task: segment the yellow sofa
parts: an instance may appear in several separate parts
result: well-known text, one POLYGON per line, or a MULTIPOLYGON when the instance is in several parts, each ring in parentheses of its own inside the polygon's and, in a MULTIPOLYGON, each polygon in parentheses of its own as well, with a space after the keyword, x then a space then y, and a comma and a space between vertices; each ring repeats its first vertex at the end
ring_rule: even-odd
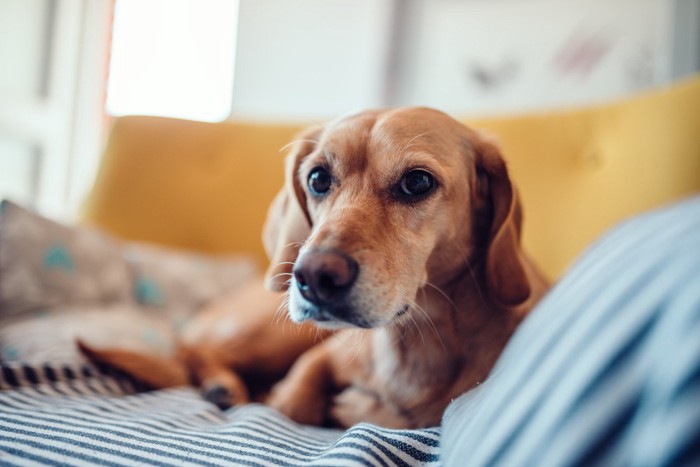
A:
MULTIPOLYGON (((668 87, 607 105, 546 113, 483 119, 464 119, 467 124, 494 134, 499 140, 523 199, 525 214, 524 243, 549 277, 556 279, 577 254, 606 228, 626 217, 700 191, 700 76, 668 87)), ((115 120, 96 183, 84 206, 84 220, 102 227, 123 238, 160 243, 171 246, 211 253, 249 253, 266 263, 259 236, 268 204, 283 182, 283 148, 304 125, 259 124, 231 121, 216 124, 152 117, 130 116, 115 120)))
MULTIPOLYGON (((487 380, 449 405, 439 428, 392 430, 361 423, 343 432, 297 426, 268 406, 250 404, 220 412, 190 387, 135 394, 138 385, 75 359, 74 335, 109 339, 120 346, 146 344, 151 351, 167 352, 175 342, 171 329, 200 304, 240 282, 239 276, 228 283, 218 261, 193 260, 176 254, 122 249, 91 231, 63 227, 8 202, 0 203, 0 456, 9 462, 32 463, 216 464, 463 465, 700 465, 699 438, 700 306, 700 197, 628 223, 591 250, 519 327, 487 380), (23 353, 21 344, 36 351, 32 359, 23 353), (180 262, 192 265, 177 273, 180 262)), ((526 212, 525 242, 552 278, 600 231, 619 219, 700 190, 700 79, 632 99, 595 108, 469 122, 499 135, 523 194, 526 212)), ((121 236, 209 252, 250 252, 264 260, 259 238, 267 204, 282 181, 282 147, 300 127, 235 123, 210 124, 129 116, 116 122, 95 187, 86 202, 84 218, 121 236)))

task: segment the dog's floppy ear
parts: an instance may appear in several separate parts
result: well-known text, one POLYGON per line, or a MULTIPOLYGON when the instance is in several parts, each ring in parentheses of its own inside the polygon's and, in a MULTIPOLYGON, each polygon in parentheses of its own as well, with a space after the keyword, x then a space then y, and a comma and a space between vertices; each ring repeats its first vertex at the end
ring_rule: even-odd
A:
POLYGON ((476 155, 477 186, 476 193, 476 206, 482 205, 491 221, 485 242, 487 247, 486 268, 486 280, 490 294, 500 303, 507 306, 516 306, 527 300, 532 291, 524 263, 524 256, 520 243, 522 212, 517 192, 510 180, 505 162, 497 146, 477 134, 472 142, 476 155))
POLYGON ((269 208, 267 218, 263 230, 263 241, 270 263, 265 275, 265 288, 274 291, 283 291, 287 289, 296 257, 301 246, 310 233, 311 223, 306 207, 305 193, 298 180, 299 167, 304 158, 315 149, 322 130, 320 127, 313 127, 301 133, 294 143, 286 159, 285 184, 277 195, 269 208))

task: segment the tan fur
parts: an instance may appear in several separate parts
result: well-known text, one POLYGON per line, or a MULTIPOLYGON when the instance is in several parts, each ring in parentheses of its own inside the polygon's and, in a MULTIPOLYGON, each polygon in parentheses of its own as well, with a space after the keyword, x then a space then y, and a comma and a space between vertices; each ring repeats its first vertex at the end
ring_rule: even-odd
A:
MULTIPOLYGON (((291 333, 272 319, 281 298, 272 294, 268 299, 255 283, 246 293, 231 299, 236 305, 207 311, 186 337, 177 361, 192 382, 204 387, 214 383, 227 388, 234 403, 249 400, 245 387, 237 389, 239 375, 250 387, 262 373, 273 379, 291 368, 265 401, 300 423, 346 426, 363 421, 398 428, 436 425, 451 399, 483 382, 518 323, 546 291, 546 283, 520 247, 522 213, 516 192, 497 146, 439 111, 421 108, 363 112, 305 132, 293 146, 287 159, 287 182, 271 206, 264 232, 264 243, 272 261, 264 282, 270 290, 288 290, 288 313, 294 321, 303 321, 306 304, 293 277, 294 265, 311 252, 321 250, 337 251, 354 259, 360 267, 357 279, 344 299, 351 313, 350 323, 339 319, 317 324, 340 329, 322 343, 313 332, 291 333), (429 171, 439 183, 434 193, 418 203, 401 202, 391 192, 407 171, 417 168, 429 171), (311 170, 320 165, 330 168, 334 178, 332 191, 322 198, 311 196, 306 185, 311 170), (225 328, 228 321, 236 331, 215 340, 211 331, 225 328), (371 329, 353 329, 352 322, 371 329), (225 381, 227 372, 234 375, 234 381, 225 381)), ((114 352, 86 349, 92 358, 107 362, 114 352)))
MULTIPOLYGON (((446 115, 431 109, 413 108, 364 113, 329 124, 317 137, 315 146, 307 144, 290 155, 289 167, 299 167, 288 175, 286 195, 301 198, 287 202, 306 209, 294 219, 297 242, 304 217, 309 219, 307 235, 297 255, 318 249, 341 251, 358 261, 361 271, 348 299, 359 321, 371 324, 369 331, 344 330, 304 354, 274 390, 267 402, 297 421, 314 424, 333 423, 344 427, 362 421, 397 427, 418 427, 438 424, 444 408, 454 398, 483 381, 521 318, 545 292, 547 285, 520 247, 521 212, 517 196, 498 148, 446 115), (387 194, 405 172, 416 167, 426 169, 436 177, 440 186, 432 196, 416 205, 397 202, 387 194), (311 170, 320 165, 329 167, 337 181, 328 196, 320 199, 310 196, 304 185, 311 170), (404 316, 398 312, 406 305, 411 306, 404 316)), ((291 283, 289 307, 292 318, 300 316, 304 300, 291 283)), ((285 264, 271 266, 276 273, 291 273, 294 257, 284 256, 285 264)))
POLYGON ((200 311, 185 327, 176 353, 169 358, 152 356, 123 349, 107 348, 98 348, 83 341, 78 342, 79 349, 91 360, 120 369, 154 389, 181 386, 190 384, 200 388, 205 396, 212 390, 219 388, 223 393, 215 402, 223 407, 235 405, 259 399, 267 393, 271 384, 283 376, 299 355, 328 336, 329 332, 317 329, 309 323, 298 325, 289 322, 281 313, 282 295, 264 289, 262 278, 248 282, 233 293, 216 300, 200 311))

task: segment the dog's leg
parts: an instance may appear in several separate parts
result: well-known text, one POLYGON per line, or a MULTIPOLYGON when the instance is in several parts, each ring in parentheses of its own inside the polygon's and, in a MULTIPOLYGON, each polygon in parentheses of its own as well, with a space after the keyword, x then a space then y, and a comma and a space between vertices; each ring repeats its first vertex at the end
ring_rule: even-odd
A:
POLYGON ((405 415, 398 412, 396 408, 385 404, 377 393, 358 387, 350 387, 333 398, 329 413, 329 418, 334 426, 347 428, 361 422, 374 424, 389 428, 405 429, 414 427, 414 423, 405 415))
POLYGON ((326 423, 330 400, 330 395, 343 383, 338 381, 333 372, 332 355, 332 348, 324 342, 303 354, 292 367, 285 378, 275 385, 270 395, 266 401, 266 404, 278 410, 298 423, 314 425, 322 425, 326 423))
POLYGON ((217 357, 217 353, 206 348, 195 349, 191 347, 181 346, 178 352, 179 359, 184 362, 188 370, 192 383, 200 389, 204 398, 223 410, 233 406, 250 402, 249 392, 241 377, 231 368, 222 363, 217 357))

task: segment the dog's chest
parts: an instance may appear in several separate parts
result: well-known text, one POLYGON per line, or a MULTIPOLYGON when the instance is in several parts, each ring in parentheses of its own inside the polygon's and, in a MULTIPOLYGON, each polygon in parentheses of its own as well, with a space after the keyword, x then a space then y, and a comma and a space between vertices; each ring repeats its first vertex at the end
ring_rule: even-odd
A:
POLYGON ((383 331, 378 331, 373 338, 372 367, 372 373, 370 386, 386 399, 400 406, 427 397, 429 393, 442 383, 439 376, 442 372, 439 367, 441 363, 432 361, 429 357, 429 353, 417 346, 408 345, 404 342, 398 341, 395 336, 383 331))
POLYGON ((383 330, 379 330, 374 334, 373 343, 372 362, 373 378, 378 382, 385 383, 398 373, 401 363, 400 354, 397 352, 395 344, 391 341, 391 337, 383 330))

